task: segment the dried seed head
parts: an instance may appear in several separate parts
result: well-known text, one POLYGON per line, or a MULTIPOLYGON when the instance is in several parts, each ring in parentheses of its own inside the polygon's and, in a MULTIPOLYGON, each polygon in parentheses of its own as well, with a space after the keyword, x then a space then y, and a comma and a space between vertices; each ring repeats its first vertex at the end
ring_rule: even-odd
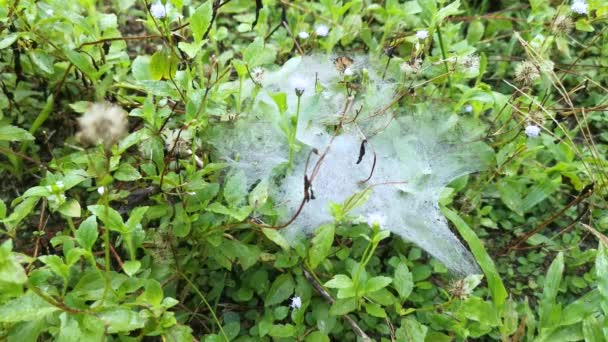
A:
POLYGON ((555 35, 560 36, 567 35, 572 30, 573 24, 573 23, 570 17, 563 15, 558 15, 553 22, 551 28, 551 30, 555 35))
POLYGON ((468 55, 459 60, 458 63, 464 73, 471 74, 477 74, 479 73, 480 61, 480 57, 476 55, 468 55))
POLYGON ((107 149, 124 137, 128 132, 128 124, 127 113, 120 107, 108 102, 101 102, 92 104, 78 121, 80 129, 76 137, 80 142, 86 145, 92 145, 103 144, 107 149))
POLYGON ((191 155, 192 153, 191 149, 192 141, 192 136, 190 132, 186 130, 175 129, 168 132, 165 141, 165 147, 168 152, 183 156, 191 155))
POLYGON ((540 77, 540 73, 537 67, 530 61, 524 61, 517 65, 515 72, 515 80, 520 83, 524 85, 529 85, 531 84, 540 77))

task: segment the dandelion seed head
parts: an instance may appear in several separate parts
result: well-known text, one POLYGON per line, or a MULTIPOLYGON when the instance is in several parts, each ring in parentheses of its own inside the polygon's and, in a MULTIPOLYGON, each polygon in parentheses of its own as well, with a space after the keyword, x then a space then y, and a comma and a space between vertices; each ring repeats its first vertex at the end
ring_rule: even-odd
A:
POLYGON ((166 5, 163 5, 160 0, 150 6, 150 12, 153 17, 157 19, 161 19, 166 17, 167 12, 167 8, 166 5))
POLYGON ((316 26, 315 31, 316 35, 322 37, 324 37, 328 35, 329 31, 329 27, 323 24, 320 24, 316 26))
POLYGON ((570 17, 563 15, 558 15, 553 22, 551 26, 551 30, 555 35, 560 36, 567 35, 572 30, 573 24, 573 23, 570 17))
POLYGON ((262 69, 264 68, 257 66, 259 67, 255 67, 251 72, 251 75, 253 79, 256 83, 262 83, 265 77, 265 69, 262 69))
POLYGON ((538 69, 534 63, 530 61, 524 61, 517 65, 515 72, 515 80, 520 83, 524 85, 529 85, 531 84, 540 77, 540 73, 538 69))
POLYGON ((571 5, 571 10, 575 13, 583 15, 586 15, 588 12, 588 5, 586 1, 584 0, 574 0, 572 4, 571 5))
POLYGON ((463 70, 462 71, 468 74, 477 74, 479 73, 480 61, 480 57, 476 55, 468 55, 459 60, 459 64, 462 68, 463 70))
POLYGON ((428 38, 428 30, 420 30, 416 32, 416 37, 421 40, 424 40, 428 38))
POLYGON ((128 132, 128 124, 127 113, 120 107, 109 102, 101 102, 92 104, 78 121, 80 129, 76 137, 81 142, 86 145, 90 145, 103 144, 107 149, 124 137, 128 132))
POLYGON ((525 134, 529 137, 533 137, 531 138, 538 137, 540 134, 541 128, 533 124, 528 124, 525 129, 525 134))

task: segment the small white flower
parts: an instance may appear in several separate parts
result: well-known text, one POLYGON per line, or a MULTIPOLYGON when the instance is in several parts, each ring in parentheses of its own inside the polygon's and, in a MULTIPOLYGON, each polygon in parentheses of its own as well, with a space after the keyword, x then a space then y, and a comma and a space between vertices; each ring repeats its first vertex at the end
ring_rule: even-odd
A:
POLYGON ((291 298, 291 302, 289 306, 293 309, 296 310, 300 308, 301 308, 302 304, 301 297, 297 296, 295 296, 291 298))
POLYGON ((368 225, 371 227, 375 225, 376 224, 380 226, 381 228, 385 226, 386 220, 386 216, 383 215, 379 213, 373 213, 369 215, 368 214, 367 221, 368 225))
POLYGON ((571 10, 576 13, 579 14, 584 15, 588 13, 588 5, 586 1, 584 0, 574 0, 572 4, 571 5, 571 10))
POLYGON ((61 181, 57 181, 55 184, 58 189, 63 189, 64 187, 64 185, 63 181, 59 180, 61 181))
POLYGON ((420 30, 416 32, 416 37, 421 40, 424 40, 428 38, 428 31, 426 30, 420 30))
POLYGON ((309 34, 305 31, 302 31, 298 33, 298 37, 302 39, 306 39, 309 38, 309 34))
POLYGON ((166 6, 162 4, 160 0, 158 0, 156 3, 151 5, 150 8, 150 12, 153 17, 157 19, 161 19, 166 17, 167 10, 166 6))
POLYGON ((465 112, 470 113, 474 110, 473 109, 472 105, 469 104, 465 106, 464 109, 465 112))
POLYGON ((353 70, 349 67, 348 67, 344 69, 344 75, 348 76, 352 76, 354 74, 353 70))
POLYGON ((317 36, 324 37, 328 35, 329 31, 329 27, 323 24, 320 24, 316 26, 315 32, 317 36))
POLYGON ((103 195, 105 192, 105 188, 102 186, 101 186, 97 188, 97 192, 101 195, 103 195))
POLYGON ((189 195, 193 196, 196 195, 196 192, 192 191, 193 192, 188 192, 188 196, 189 195))
POLYGON ((535 125, 531 124, 529 124, 525 129, 525 134, 529 137, 538 137, 540 133, 541 129, 541 128, 535 125))

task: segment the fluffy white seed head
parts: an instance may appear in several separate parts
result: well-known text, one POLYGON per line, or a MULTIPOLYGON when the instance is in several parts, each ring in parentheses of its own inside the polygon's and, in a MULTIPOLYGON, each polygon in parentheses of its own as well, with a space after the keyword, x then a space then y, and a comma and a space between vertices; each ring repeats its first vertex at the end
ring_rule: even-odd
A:
POLYGON ((529 137, 538 137, 540 134, 541 128, 535 125, 531 124, 530 124, 526 126, 525 130, 525 134, 529 137))
POLYGON ((115 143, 122 139, 128 132, 128 124, 127 113, 120 107, 109 102, 101 102, 92 104, 78 121, 80 129, 76 137, 79 141, 86 145, 92 145, 103 144, 107 149, 115 143))
POLYGON ((428 38, 428 31, 426 30, 420 30, 416 32, 416 37, 421 40, 426 40, 424 39, 428 38))
POLYGON ((315 32, 317 36, 324 37, 328 35, 329 31, 329 27, 323 24, 320 24, 316 26, 315 32))
POLYGON ((163 5, 160 0, 150 6, 150 12, 153 17, 157 19, 161 19, 166 17, 167 11, 166 5, 163 5))
POLYGON ((515 80, 520 83, 524 85, 530 85, 541 76, 539 70, 533 62, 529 61, 524 61, 517 65, 515 72, 515 80))
POLYGON ((459 64, 461 67, 463 72, 464 72, 468 74, 477 74, 479 73, 480 61, 480 57, 476 55, 468 55, 459 60, 459 64))
POLYGON ((571 10, 575 13, 583 15, 586 15, 588 12, 588 5, 586 1, 584 0, 574 0, 572 4, 571 5, 571 10))
POLYGON ((308 32, 304 31, 302 31, 298 33, 298 37, 301 39, 305 39, 309 38, 309 36, 308 32))

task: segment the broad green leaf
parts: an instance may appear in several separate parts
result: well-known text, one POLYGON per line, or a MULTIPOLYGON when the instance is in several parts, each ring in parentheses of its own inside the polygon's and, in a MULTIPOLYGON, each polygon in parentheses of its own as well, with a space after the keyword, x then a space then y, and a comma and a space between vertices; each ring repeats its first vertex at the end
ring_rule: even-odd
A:
POLYGON ((110 207, 105 205, 90 205, 86 208, 93 214, 100 219, 107 228, 114 231, 121 232, 126 232, 127 228, 124 223, 120 215, 117 211, 110 207))
POLYGON ((495 308, 491 302, 485 301, 478 297, 469 297, 459 308, 459 314, 461 314, 468 319, 476 321, 489 326, 497 326, 499 323, 499 318, 498 313, 495 308))
POLYGON ((64 279, 67 279, 69 275, 69 268, 58 255, 45 255, 37 258, 50 268, 54 273, 58 275, 64 279))
POLYGON ((330 280, 323 285, 329 288, 336 288, 341 289, 353 287, 353 282, 348 276, 341 274, 337 274, 330 280))
POLYGON ((34 140, 34 136, 27 131, 21 128, 14 126, 9 125, 0 126, 0 141, 29 141, 34 140))
POLYGON ((602 297, 598 289, 595 289, 590 291, 565 307, 562 312, 560 324, 565 325, 570 325, 579 323, 588 316, 601 313, 602 309, 601 310, 602 297))
POLYGON ((39 197, 32 197, 24 199, 20 204, 15 207, 13 212, 9 216, 2 221, 10 230, 14 230, 21 222, 27 215, 29 215, 39 201, 39 197))
POLYGON ((229 175, 226 181, 225 186, 223 193, 226 201, 230 207, 237 207, 244 202, 245 197, 247 194, 247 177, 244 171, 240 170, 239 171, 233 172, 229 175))
POLYGON ((68 48, 64 48, 64 53, 71 63, 88 77, 95 81, 97 80, 96 71, 91 61, 91 57, 85 53, 76 51, 68 48))
POLYGON ((129 164, 124 163, 119 166, 118 170, 114 173, 114 178, 121 181, 132 181, 137 180, 141 178, 141 174, 134 167, 129 164))
POLYGON ((80 246, 85 249, 91 251, 92 248, 98 236, 98 228, 97 221, 95 216, 91 216, 86 219, 82 221, 76 233, 76 239, 80 246))
POLYGON ((602 297, 602 306, 604 309, 604 314, 608 314, 608 295, 608 250, 604 243, 600 240, 597 252, 595 263, 597 283, 597 288, 602 297))
POLYGON ((335 303, 333 303, 329 311, 330 315, 339 316, 347 314, 355 310, 357 306, 356 298, 352 297, 353 298, 337 299, 335 303))
POLYGON ((586 342, 602 342, 607 340, 602 331, 602 328, 599 323, 597 319, 593 316, 588 316, 583 322, 583 334, 586 342))
POLYGON ((132 276, 136 274, 139 270, 141 266, 141 262, 140 262, 136 260, 130 260, 123 263, 123 269, 126 274, 131 277, 132 276))
POLYGON ((381 276, 377 276, 367 280, 365 284, 365 291, 366 293, 370 292, 374 292, 386 287, 387 286, 393 281, 390 277, 381 276))
POLYGON ((254 42, 250 43, 247 47, 243 52, 243 57, 244 61, 248 64, 250 69, 261 65, 270 64, 274 62, 276 57, 276 51, 273 47, 269 45, 265 45, 263 38, 257 37, 254 42))
POLYGON ((264 302, 265 307, 278 304, 286 300, 291 296, 293 292, 295 287, 293 279, 290 274, 282 274, 276 278, 267 293, 264 302))
POLYGON ((145 286, 145 290, 142 295, 142 299, 154 307, 159 307, 164 297, 163 290, 159 282, 153 279, 148 279, 145 286))
POLYGON ((407 299, 411 293, 413 288, 413 283, 412 274, 404 263, 400 263, 396 268, 394 277, 393 282, 393 286, 397 291, 399 295, 400 300, 403 301, 407 299))
POLYGON ((58 209, 59 212, 64 215, 68 217, 80 217, 81 215, 81 208, 79 202, 74 199, 71 199, 61 205, 58 209))
POLYGON ((49 314, 59 310, 59 308, 53 306, 32 292, 27 292, 26 294, 18 298, 12 300, 0 306, 0 323, 11 323, 25 321, 32 321, 44 317, 49 314))
POLYGON ((335 228, 333 224, 326 224, 321 226, 316 229, 315 234, 311 242, 311 246, 309 250, 308 260, 311 268, 314 269, 325 260, 330 253, 334 238, 335 228))
POLYGON ((6 239, 0 246, 0 281, 15 284, 24 284, 27 280, 27 276, 24 269, 18 261, 12 251, 13 247, 11 239, 6 239))
POLYGON ((2 199, 0 199, 0 220, 4 219, 6 216, 6 214, 7 210, 6 205, 2 199))
POLYGON ((275 229, 266 228, 262 228, 262 232, 267 238, 275 243, 279 246, 284 250, 286 251, 290 249, 289 243, 287 241, 279 231, 275 229))
POLYGON ((454 225, 464 240, 466 241, 470 248, 473 255, 485 274, 494 303, 500 312, 502 309, 508 295, 503 283, 492 259, 488 254, 481 241, 474 232, 458 214, 444 207, 442 210, 445 215, 454 225))
POLYGON ((396 331, 396 337, 397 341, 404 342, 417 342, 424 341, 427 334, 428 329, 425 325, 421 324, 414 319, 411 318, 401 319, 401 325, 396 331))
POLYGON ((143 328, 146 322, 145 316, 141 315, 137 312, 125 308, 120 307, 106 310, 97 314, 97 316, 104 324, 108 329, 108 333, 127 332, 143 328))
POLYGON ((561 183, 561 179, 562 178, 558 177, 552 180, 545 179, 531 188, 521 202, 520 207, 523 212, 526 212, 545 199, 553 194, 559 187, 561 183))
POLYGON ((169 51, 161 50, 154 53, 150 59, 149 64, 149 68, 150 76, 153 80, 170 79, 174 77, 177 71, 178 65, 178 59, 169 51))
POLYGON ((563 253, 560 252, 551 264, 548 270, 543 287, 543 294, 541 299, 539 308, 540 324, 541 327, 549 327, 556 323, 556 319, 559 320, 559 317, 555 317, 556 299, 557 294, 562 279, 564 267, 564 262, 563 253))
POLYGON ((306 336, 305 342, 330 342, 330 337, 320 331, 313 331, 313 332, 306 336))
POLYGON ((366 312, 372 316, 376 317, 383 318, 387 317, 386 311, 380 305, 373 303, 366 303, 365 306, 366 312))
POLYGON ((208 29, 211 23, 212 15, 212 0, 207 0, 204 4, 200 5, 194 12, 190 18, 190 28, 191 28, 195 43, 200 43, 202 40, 205 33, 208 29))
POLYGON ((277 338, 284 338, 291 337, 295 336, 296 330, 294 325, 290 324, 279 324, 277 325, 272 325, 268 333, 271 336, 277 338))

